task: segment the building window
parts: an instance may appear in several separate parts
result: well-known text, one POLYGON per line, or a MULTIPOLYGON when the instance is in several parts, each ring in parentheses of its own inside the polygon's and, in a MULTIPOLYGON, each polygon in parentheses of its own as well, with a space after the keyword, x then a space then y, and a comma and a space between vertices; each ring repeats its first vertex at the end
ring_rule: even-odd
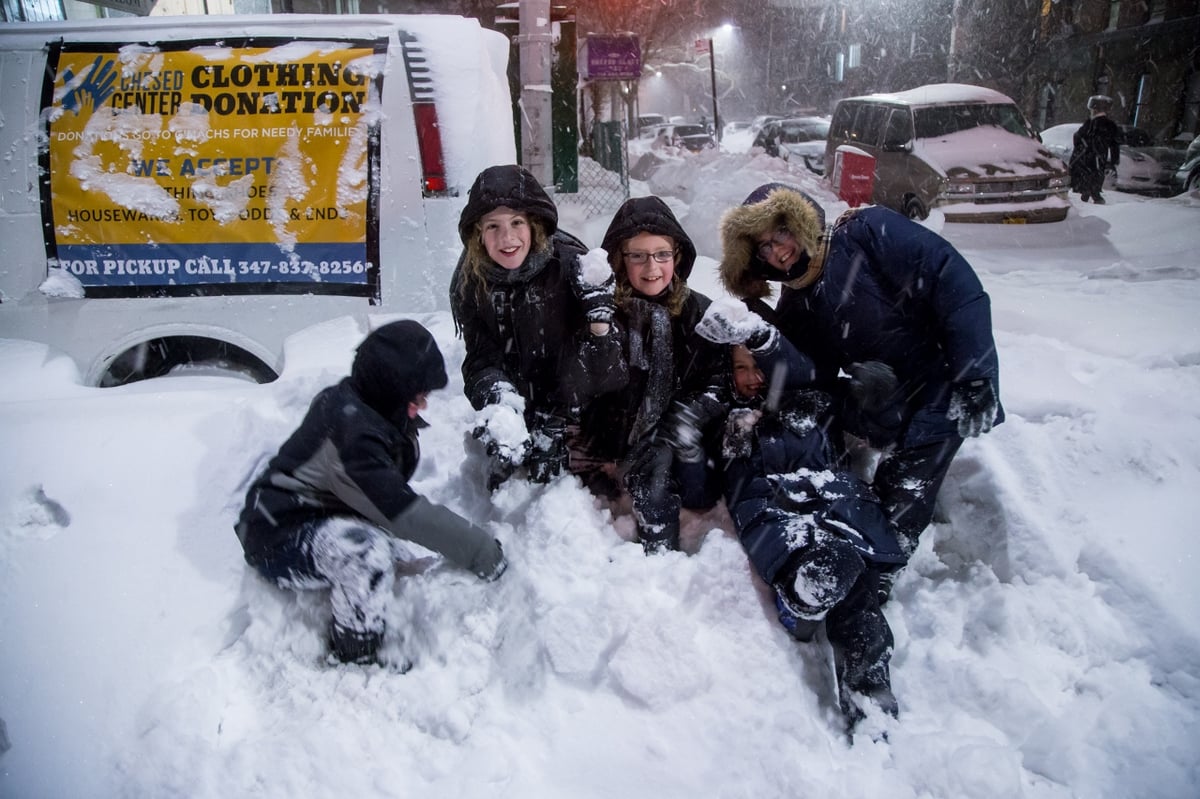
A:
POLYGON ((1119 25, 1121 0, 1110 0, 1109 7, 1109 11, 1108 30, 1113 30, 1117 29, 1119 25))
POLYGON ((855 68, 861 66, 861 44, 850 44, 848 47, 847 68, 855 68))
POLYGON ((61 0, 3 0, 3 17, 5 21, 14 22, 32 22, 58 20, 66 19, 61 0))
POLYGON ((1144 112, 1150 104, 1151 96, 1151 76, 1148 72, 1139 76, 1136 102, 1133 111, 1131 122, 1135 127, 1139 126, 1144 112))

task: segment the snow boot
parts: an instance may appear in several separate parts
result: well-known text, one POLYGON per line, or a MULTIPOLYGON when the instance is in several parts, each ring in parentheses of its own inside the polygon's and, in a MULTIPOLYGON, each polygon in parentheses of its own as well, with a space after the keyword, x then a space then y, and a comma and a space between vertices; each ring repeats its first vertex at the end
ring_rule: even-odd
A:
POLYGON ((669 522, 661 524, 643 524, 639 522, 637 526, 638 534, 638 539, 642 544, 645 554, 649 555, 678 550, 680 538, 680 526, 677 518, 673 523, 669 522))
POLYGON ((343 627, 335 622, 331 628, 331 647, 333 656, 341 663, 365 665, 377 662, 377 652, 382 640, 383 635, 382 631, 374 632, 360 632, 343 627))
POLYGON ((811 642, 822 621, 805 618, 799 613, 797 608, 790 607, 783 594, 777 590, 775 596, 778 617, 781 623, 794 638, 801 642, 811 642))

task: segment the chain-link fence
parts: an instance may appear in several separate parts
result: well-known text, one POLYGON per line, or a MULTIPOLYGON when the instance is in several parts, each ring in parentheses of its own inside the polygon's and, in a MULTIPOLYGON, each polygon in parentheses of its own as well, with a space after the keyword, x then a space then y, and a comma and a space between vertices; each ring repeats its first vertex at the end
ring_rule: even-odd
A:
POLYGON ((578 193, 556 193, 555 203, 582 206, 589 215, 602 215, 614 213, 629 196, 629 172, 627 143, 619 122, 604 122, 596 125, 588 145, 579 157, 578 193))

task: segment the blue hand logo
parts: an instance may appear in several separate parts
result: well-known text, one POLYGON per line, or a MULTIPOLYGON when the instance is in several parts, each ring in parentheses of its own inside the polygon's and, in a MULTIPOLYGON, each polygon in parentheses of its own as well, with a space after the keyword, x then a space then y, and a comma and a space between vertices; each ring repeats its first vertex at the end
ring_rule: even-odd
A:
POLYGON ((78 115, 88 109, 94 109, 102 105, 115 91, 113 87, 117 79, 117 75, 113 59, 105 60, 103 56, 97 56, 84 80, 77 85, 71 86, 75 76, 72 70, 68 68, 63 73, 64 85, 71 87, 62 100, 63 107, 78 115))

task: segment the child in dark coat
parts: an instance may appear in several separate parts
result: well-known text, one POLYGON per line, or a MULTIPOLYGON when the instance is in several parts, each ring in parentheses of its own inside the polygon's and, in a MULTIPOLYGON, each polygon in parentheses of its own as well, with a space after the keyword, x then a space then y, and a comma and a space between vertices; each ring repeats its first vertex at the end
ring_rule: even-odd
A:
POLYGON ((498 579, 507 565, 499 542, 478 526, 415 493, 409 483, 419 461, 418 429, 426 424, 417 414, 425 407, 427 394, 448 384, 443 358, 432 336, 417 322, 406 320, 388 324, 370 333, 357 348, 350 376, 316 395, 303 421, 249 489, 236 529, 247 563, 281 588, 299 590, 330 588, 333 613, 331 643, 334 656, 342 662, 365 663, 374 661, 384 633, 385 610, 395 578, 390 537, 408 540, 432 550, 486 580, 498 579))
MULTIPOLYGON (((833 444, 841 439, 833 397, 812 387, 816 372, 811 361, 754 314, 740 307, 740 314, 714 303, 696 330, 716 343, 731 344, 733 401, 720 438, 719 455, 725 501, 741 541, 758 575, 775 590, 780 621, 798 640, 809 641, 822 621, 834 653, 840 705, 851 731, 872 704, 894 717, 898 707, 891 691, 889 665, 894 639, 879 604, 879 575, 899 568, 906 559, 878 500, 866 484, 843 465, 842 453, 833 444)), ((853 391, 860 402, 879 388, 859 385, 853 391)))
POLYGON ((554 203, 530 173, 516 164, 485 168, 472 185, 458 225, 465 249, 450 283, 450 305, 467 347, 462 368, 465 394, 479 414, 475 433, 489 456, 488 488, 495 489, 523 465, 534 482, 547 482, 562 471, 567 464, 566 427, 577 419, 579 407, 593 393, 619 385, 625 374, 610 367, 619 360, 619 346, 609 334, 614 310, 612 273, 606 273, 598 283, 590 283, 580 261, 587 249, 574 237, 557 229, 558 214, 554 203))
POLYGON ((627 200, 615 214, 601 244, 616 277, 616 338, 622 343, 621 360, 628 379, 617 390, 603 393, 585 407, 580 424, 579 465, 571 467, 594 486, 595 471, 600 465, 615 463, 632 500, 639 538, 647 553, 678 549, 680 528, 679 445, 674 436, 678 416, 696 413, 704 416, 721 407, 714 393, 719 389, 724 359, 723 349, 694 334, 694 327, 711 301, 688 287, 686 281, 696 259, 696 248, 667 205, 658 197, 640 197, 627 200))

